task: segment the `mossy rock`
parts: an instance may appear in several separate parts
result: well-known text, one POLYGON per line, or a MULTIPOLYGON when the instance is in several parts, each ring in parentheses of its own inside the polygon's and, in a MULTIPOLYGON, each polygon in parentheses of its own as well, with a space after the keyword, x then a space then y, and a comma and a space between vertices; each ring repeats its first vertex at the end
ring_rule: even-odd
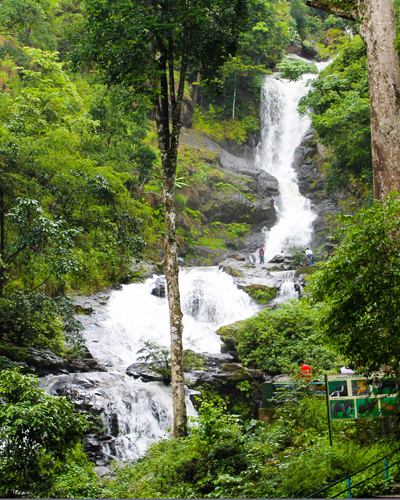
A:
POLYGON ((275 298, 277 295, 277 289, 275 288, 257 284, 252 284, 244 288, 244 291, 248 293, 255 301, 261 304, 264 304, 275 298))
POLYGON ((75 305, 74 307, 76 315, 77 314, 89 315, 92 314, 94 310, 92 307, 88 307, 86 308, 81 305, 75 305))
POLYGON ((227 363, 223 365, 222 366, 221 368, 223 372, 230 372, 228 373, 236 372, 244 374, 246 374, 246 370, 241 366, 235 363, 227 363))
POLYGON ((224 272, 225 272, 230 275, 234 277, 243 277, 244 275, 245 274, 237 269, 233 268, 232 268, 228 266, 224 268, 224 272))
POLYGON ((244 320, 232 324, 223 326, 219 328, 216 332, 221 338, 221 339, 226 345, 229 349, 227 350, 236 350, 235 346, 236 342, 237 333, 244 321, 244 320))
POLYGON ((316 271, 317 273, 318 267, 315 265, 311 266, 306 266, 298 268, 297 271, 299 275, 313 275, 316 271))
POLYGON ((0 356, 7 358, 12 361, 20 362, 24 362, 28 364, 32 363, 34 361, 34 357, 28 352, 26 348, 17 346, 13 344, 4 341, 0 341, 0 356))

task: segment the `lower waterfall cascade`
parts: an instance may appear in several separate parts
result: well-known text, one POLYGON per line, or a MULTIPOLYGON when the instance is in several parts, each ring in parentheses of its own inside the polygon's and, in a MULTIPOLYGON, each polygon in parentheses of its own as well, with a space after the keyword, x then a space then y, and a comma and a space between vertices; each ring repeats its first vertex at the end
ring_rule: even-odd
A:
MULTIPOLYGON (((105 436, 100 445, 104 459, 94 460, 98 466, 106 464, 109 459, 133 460, 142 455, 153 440, 166 435, 172 423, 172 388, 163 386, 161 382, 145 382, 134 379, 125 374, 126 367, 137 361, 137 354, 145 341, 154 341, 165 346, 170 344, 168 299, 151 294, 160 278, 155 276, 142 283, 122 285, 122 289, 112 291, 106 304, 95 309, 91 315, 82 318, 84 339, 91 354, 106 367, 107 372, 95 372, 43 377, 41 384, 50 394, 66 394, 73 398, 78 408, 88 410, 101 416, 105 429, 105 436)), ((262 129, 261 142, 257 149, 257 164, 278 179, 280 190, 278 205, 278 222, 265 236, 265 261, 295 245, 307 245, 311 239, 314 216, 307 200, 300 195, 292 166, 294 152, 310 125, 309 119, 300 117, 297 111, 298 100, 306 93, 306 82, 312 75, 306 75, 298 82, 290 82, 274 77, 266 77, 262 95, 261 118, 262 129)), ((215 332, 219 327, 253 316, 261 308, 245 292, 236 286, 234 278, 215 267, 182 269, 179 276, 184 329, 184 346, 197 352, 210 353, 220 352, 221 340, 215 332)), ((281 277, 282 284, 274 302, 279 303, 299 296, 300 286, 296 281, 295 271, 270 272, 281 277)), ((194 416, 196 412, 187 396, 188 414, 194 416)))

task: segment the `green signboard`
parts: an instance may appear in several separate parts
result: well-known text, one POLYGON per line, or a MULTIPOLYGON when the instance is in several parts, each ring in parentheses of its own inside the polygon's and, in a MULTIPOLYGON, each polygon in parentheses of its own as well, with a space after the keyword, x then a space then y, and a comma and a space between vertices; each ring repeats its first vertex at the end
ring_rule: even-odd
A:
POLYGON ((326 375, 327 385, 327 400, 330 420, 364 418, 374 418, 384 416, 390 416, 395 414, 397 410, 398 402, 397 388, 395 379, 379 374, 375 374, 370 378, 364 378, 354 374, 326 375))

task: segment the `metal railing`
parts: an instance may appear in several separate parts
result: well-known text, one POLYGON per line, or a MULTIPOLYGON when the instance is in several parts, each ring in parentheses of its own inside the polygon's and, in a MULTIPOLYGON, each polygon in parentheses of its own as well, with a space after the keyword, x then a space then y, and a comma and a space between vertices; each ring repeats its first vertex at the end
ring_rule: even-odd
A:
POLYGON ((356 487, 377 476, 383 472, 385 473, 385 480, 388 481, 389 479, 389 469, 395 465, 400 463, 400 460, 397 461, 389 465, 388 458, 393 455, 399 452, 400 450, 391 453, 354 473, 334 482, 327 486, 315 492, 311 495, 305 498, 314 498, 318 495, 339 484, 345 481, 347 482, 346 488, 338 493, 334 496, 330 497, 324 495, 324 498, 337 498, 341 495, 347 492, 347 496, 350 500, 351 496, 351 489, 356 487), (371 476, 355 484, 351 484, 351 478, 364 471, 369 469, 383 460, 384 460, 384 468, 380 470, 371 476))

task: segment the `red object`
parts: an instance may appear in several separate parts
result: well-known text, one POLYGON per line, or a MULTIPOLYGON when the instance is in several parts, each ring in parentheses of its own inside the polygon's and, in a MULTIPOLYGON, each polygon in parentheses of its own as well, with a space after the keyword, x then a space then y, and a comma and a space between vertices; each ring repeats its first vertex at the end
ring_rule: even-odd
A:
POLYGON ((306 377, 310 377, 311 373, 311 367, 309 365, 305 364, 304 363, 301 367, 301 371, 302 375, 306 377))

